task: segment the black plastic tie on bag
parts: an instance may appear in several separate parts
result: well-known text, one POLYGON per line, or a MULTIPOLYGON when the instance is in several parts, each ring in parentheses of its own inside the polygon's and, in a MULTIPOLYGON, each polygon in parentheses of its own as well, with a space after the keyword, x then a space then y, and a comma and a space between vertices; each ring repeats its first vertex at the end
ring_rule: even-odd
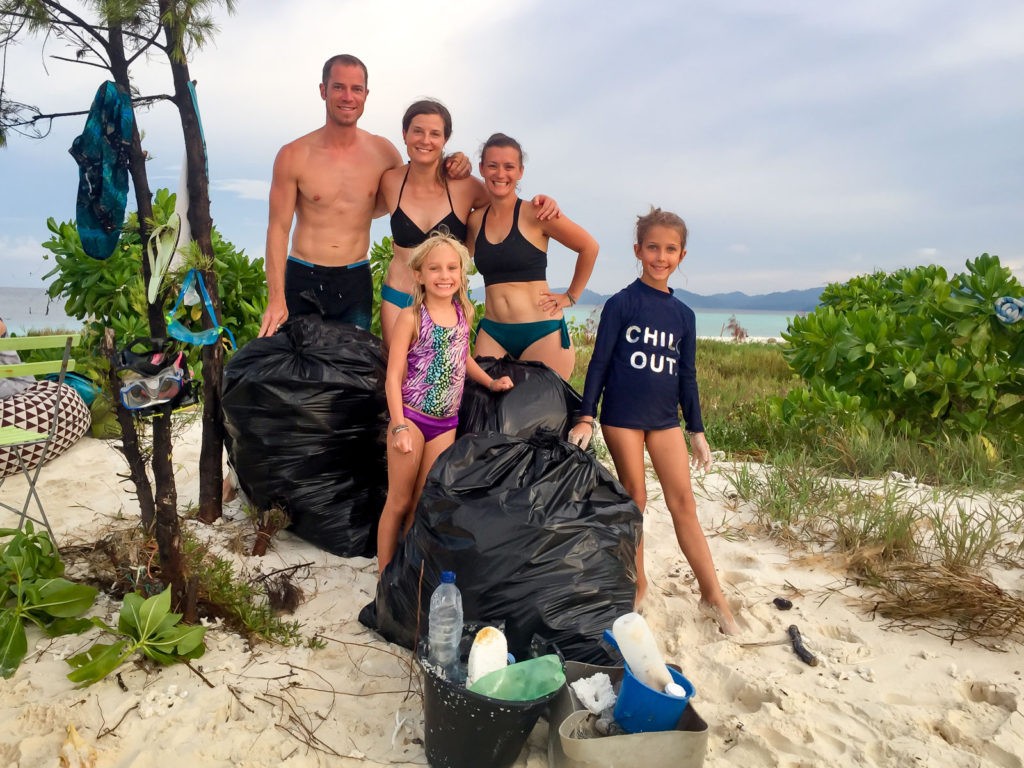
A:
POLYGON ((550 449, 556 448, 561 443, 559 435, 556 431, 542 427, 537 430, 527 438, 527 443, 532 447, 539 450, 550 449))

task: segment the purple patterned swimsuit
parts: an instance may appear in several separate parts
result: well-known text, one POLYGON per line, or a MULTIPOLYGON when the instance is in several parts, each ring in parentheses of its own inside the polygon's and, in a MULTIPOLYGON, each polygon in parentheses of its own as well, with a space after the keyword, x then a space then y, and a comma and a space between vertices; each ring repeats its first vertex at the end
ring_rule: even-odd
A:
POLYGON ((464 386, 469 345, 469 326, 459 302, 453 299, 457 317, 455 326, 446 327, 435 324, 425 306, 420 307, 419 335, 408 351, 407 373, 402 388, 402 394, 405 416, 419 427, 427 442, 457 426, 459 409, 464 386))

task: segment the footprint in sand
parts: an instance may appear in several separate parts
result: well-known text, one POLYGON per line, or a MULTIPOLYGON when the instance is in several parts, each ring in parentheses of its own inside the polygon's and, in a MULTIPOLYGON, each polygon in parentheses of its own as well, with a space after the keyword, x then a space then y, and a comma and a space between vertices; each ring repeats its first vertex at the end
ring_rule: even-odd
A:
POLYGON ((708 689, 720 692, 723 701, 727 701, 736 714, 748 714, 758 712, 765 705, 769 704, 781 708, 782 698, 778 690, 766 681, 752 680, 723 664, 711 662, 701 673, 702 677, 711 680, 710 684, 706 682, 702 685, 708 689))
POLYGON ((823 625, 815 629, 814 644, 819 651, 838 662, 849 663, 867 658, 872 655, 872 649, 863 639, 847 627, 836 625, 823 625))
POLYGON ((968 701, 979 703, 987 703, 1001 708, 1011 713, 1018 710, 1018 700, 1014 692, 999 688, 996 684, 978 681, 963 683, 961 689, 964 696, 968 701))

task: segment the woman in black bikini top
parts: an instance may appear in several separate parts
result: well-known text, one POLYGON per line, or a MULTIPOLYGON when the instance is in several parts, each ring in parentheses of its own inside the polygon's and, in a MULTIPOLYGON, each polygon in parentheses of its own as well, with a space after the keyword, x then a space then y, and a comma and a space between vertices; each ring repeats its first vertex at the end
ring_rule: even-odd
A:
POLYGON ((500 357, 508 354, 515 358, 543 362, 566 379, 571 376, 575 362, 575 354, 562 311, 577 302, 592 273, 598 253, 598 244, 584 229, 564 216, 542 222, 530 205, 523 206, 516 191, 523 174, 522 151, 517 141, 503 134, 493 134, 485 144, 481 157, 480 170, 489 199, 487 208, 471 213, 467 245, 484 280, 486 292, 485 315, 479 325, 476 343, 476 355, 500 357), (551 294, 546 275, 548 241, 550 237, 578 254, 571 284, 565 293, 551 294))
POLYGON ((425 242, 433 231, 441 231, 446 232, 461 242, 465 242, 467 230, 467 224, 456 215, 447 182, 442 180, 450 211, 445 217, 424 231, 409 217, 401 207, 401 200, 411 167, 407 166, 399 193, 396 209, 390 216, 390 221, 394 245, 406 249, 412 249, 425 242))

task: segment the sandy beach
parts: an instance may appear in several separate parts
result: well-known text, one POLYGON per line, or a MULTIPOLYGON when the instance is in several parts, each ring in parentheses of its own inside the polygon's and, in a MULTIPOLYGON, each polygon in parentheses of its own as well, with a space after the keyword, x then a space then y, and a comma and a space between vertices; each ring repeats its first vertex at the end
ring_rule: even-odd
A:
MULTIPOLYGON (((713 620, 699 612, 697 588, 672 534, 671 522, 652 480, 645 526, 650 594, 643 610, 667 654, 697 686, 696 707, 710 726, 707 766, 1020 766, 1024 765, 1024 655, 1016 644, 990 650, 968 642, 953 644, 925 632, 890 630, 827 554, 788 550, 747 532, 745 512, 728 503, 724 477, 712 470, 698 491, 700 514, 725 589, 743 631, 736 639, 720 635, 713 620), (821 662, 812 668, 795 657, 785 633, 795 623, 821 662), (780 612, 771 602, 776 595, 791 598, 794 609, 780 612)), ((52 639, 30 629, 28 656, 12 679, 0 681, 0 767, 91 766, 145 768, 174 764, 207 767, 425 765, 420 687, 406 650, 387 644, 359 624, 356 615, 375 593, 375 561, 333 557, 287 533, 276 535, 266 558, 240 557, 227 548, 231 541, 255 536, 236 503, 216 525, 186 524, 252 574, 303 564, 296 578, 306 597, 293 618, 303 623, 303 635, 321 637, 324 648, 254 645, 214 624, 206 634, 207 654, 192 664, 159 669, 132 663, 91 688, 77 689, 67 679, 67 658, 90 645, 98 633, 52 639)), ((137 508, 122 480, 124 463, 112 445, 86 437, 43 471, 42 497, 62 545, 90 542, 137 517, 137 508)), ((192 425, 174 448, 181 508, 197 497, 199 425, 192 425)), ((547 766, 547 725, 541 720, 516 766, 530 768, 547 766)), ((1005 571, 993 577, 1006 589, 1021 591, 1022 572, 1005 571)), ((101 596, 92 614, 115 620, 120 605, 101 596)), ((17 498, 24 481, 11 478, 1 492, 17 498)))

